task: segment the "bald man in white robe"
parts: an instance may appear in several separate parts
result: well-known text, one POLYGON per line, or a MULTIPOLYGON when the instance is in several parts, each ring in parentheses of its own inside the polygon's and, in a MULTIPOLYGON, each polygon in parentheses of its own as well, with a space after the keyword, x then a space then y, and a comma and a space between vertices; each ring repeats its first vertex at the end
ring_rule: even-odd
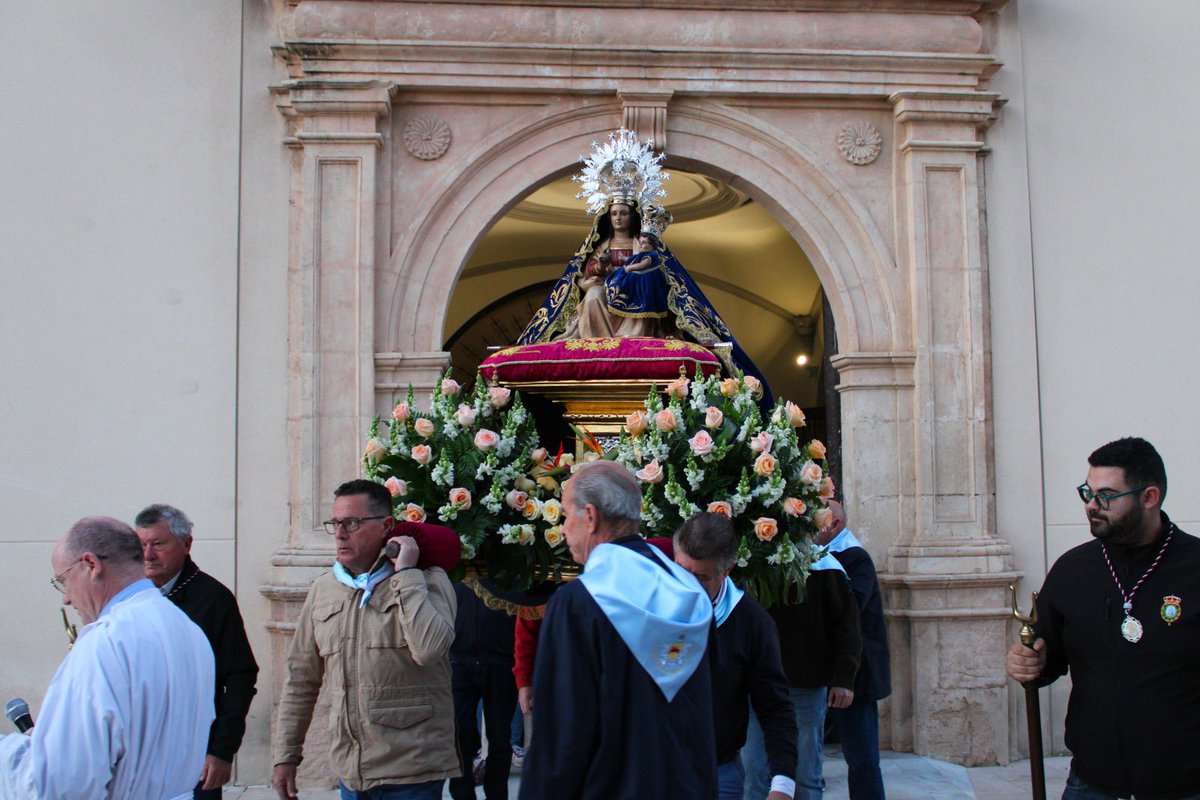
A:
POLYGON ((140 542, 132 529, 117 520, 102 517, 80 520, 58 543, 53 554, 54 584, 64 595, 64 604, 74 606, 85 625, 47 690, 36 725, 30 735, 14 734, 0 738, 0 798, 7 800, 97 800, 101 798, 171 800, 191 798, 203 766, 210 726, 214 717, 214 655, 202 631, 144 577, 140 542))

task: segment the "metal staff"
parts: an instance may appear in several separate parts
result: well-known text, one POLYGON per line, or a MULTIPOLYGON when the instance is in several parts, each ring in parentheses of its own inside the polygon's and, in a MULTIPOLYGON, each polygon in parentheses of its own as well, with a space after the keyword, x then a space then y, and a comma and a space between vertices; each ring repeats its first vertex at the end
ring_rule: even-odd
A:
MULTIPOLYGON (((1046 791, 1041 726, 1040 703, 1038 688, 1035 682, 1022 683, 1025 693, 1030 762, 1030 772, 1033 800, 1046 800, 1046 791)), ((1022 645, 1032 648, 1037 636, 1031 626, 1037 622, 1036 592, 1032 593, 1033 606, 1029 616, 1022 615, 1018 608, 1015 585, 1009 585, 1013 617, 1022 623, 1019 635, 1022 645)))

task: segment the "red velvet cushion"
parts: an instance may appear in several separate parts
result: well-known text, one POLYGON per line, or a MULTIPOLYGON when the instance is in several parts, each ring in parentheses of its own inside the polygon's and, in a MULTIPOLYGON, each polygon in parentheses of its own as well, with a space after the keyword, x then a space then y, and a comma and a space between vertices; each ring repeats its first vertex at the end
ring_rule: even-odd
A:
POLYGON ((451 529, 443 526, 425 523, 417 523, 398 519, 392 531, 393 536, 410 536, 415 540, 420 550, 416 567, 423 570, 436 566, 448 571, 457 566, 461 559, 461 543, 457 534, 451 529))
POLYGON ((681 366, 686 377, 692 377, 699 365, 705 375, 720 372, 720 363, 713 353, 701 345, 676 339, 642 338, 597 338, 569 340, 510 347, 493 354, 483 361, 479 369, 488 383, 511 383, 566 380, 659 379, 669 380, 679 377, 681 366))

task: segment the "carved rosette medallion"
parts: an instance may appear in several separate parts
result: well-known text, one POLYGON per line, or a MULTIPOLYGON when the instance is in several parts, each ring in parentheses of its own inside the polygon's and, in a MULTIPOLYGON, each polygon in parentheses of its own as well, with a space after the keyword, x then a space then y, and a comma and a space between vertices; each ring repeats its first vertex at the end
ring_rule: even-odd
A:
POLYGON ((434 160, 442 156, 447 150, 451 142, 451 131, 449 126, 444 120, 434 117, 420 116, 413 119, 406 125, 403 138, 405 147, 413 157, 423 160, 434 160))
POLYGON ((876 160, 882 151, 882 136, 880 132, 874 125, 864 122, 847 124, 839 133, 837 137, 837 146, 844 158, 850 163, 861 166, 869 164, 876 160))

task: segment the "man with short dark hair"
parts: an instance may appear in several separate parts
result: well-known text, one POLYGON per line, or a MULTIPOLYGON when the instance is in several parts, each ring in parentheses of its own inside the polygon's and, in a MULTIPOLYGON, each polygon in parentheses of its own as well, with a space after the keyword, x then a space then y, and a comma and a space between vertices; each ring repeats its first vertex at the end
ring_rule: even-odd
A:
POLYGON ((1014 681, 1047 685, 1070 670, 1072 686, 1068 704, 1065 743, 1073 756, 1063 800, 1102 800, 1133 795, 1138 798, 1200 798, 1200 680, 1200 539, 1182 532, 1161 509, 1168 483, 1159 452, 1143 438, 1125 438, 1104 445, 1090 455, 1087 480, 1077 487, 1094 539, 1064 553, 1049 571, 1037 600, 1037 639, 1032 648, 1015 643, 1007 655, 1007 670, 1014 681))
POLYGON ((335 538, 337 555, 332 571, 320 576, 310 590, 300 614, 287 661, 287 672, 277 710, 274 742, 275 764, 273 783, 281 800, 297 799, 296 773, 305 737, 320 688, 326 682, 331 703, 331 767, 339 780, 342 800, 438 800, 446 779, 459 774, 455 740, 450 666, 447 655, 454 638, 455 594, 443 567, 418 568, 421 548, 412 536, 396 536, 390 493, 381 483, 356 479, 340 485, 334 493, 333 518, 323 524, 335 538), (397 555, 389 561, 384 548, 390 540, 398 545, 397 555))
POLYGON ((213 650, 216 665, 215 718, 210 733, 207 754, 200 781, 195 790, 194 800, 219 800, 222 786, 230 781, 233 761, 245 732, 245 722, 255 690, 258 667, 253 655, 235 596, 223 584, 199 569, 190 557, 193 524, 183 512, 169 505, 155 504, 143 509, 134 520, 142 547, 146 576, 203 631, 213 650))
POLYGON ((744 773, 739 753, 746 740, 749 701, 761 723, 772 776, 770 800, 790 800, 795 792, 796 722, 780 657, 778 635, 767 611, 735 585, 730 577, 736 562, 738 542, 731 520, 720 514, 702 512, 687 519, 674 535, 674 560, 697 579, 710 598, 717 627, 716 645, 710 652, 720 800, 742 800, 744 773))
POLYGON ((188 800, 200 775, 213 714, 213 654, 202 632, 144 577, 139 539, 130 527, 110 517, 80 519, 58 542, 51 557, 54 587, 63 594, 63 604, 74 608, 85 625, 46 692, 37 723, 31 734, 0 737, 0 797, 12 800, 51 798, 155 798, 188 800))
POLYGON ((613 461, 597 461, 577 468, 563 487, 563 529, 572 557, 585 568, 580 578, 563 586, 551 597, 540 633, 534 677, 533 732, 521 784, 521 800, 641 800, 664 797, 711 800, 716 797, 716 764, 709 665, 705 655, 712 626, 712 603, 693 577, 638 537, 641 516, 641 490, 631 472, 613 461))

